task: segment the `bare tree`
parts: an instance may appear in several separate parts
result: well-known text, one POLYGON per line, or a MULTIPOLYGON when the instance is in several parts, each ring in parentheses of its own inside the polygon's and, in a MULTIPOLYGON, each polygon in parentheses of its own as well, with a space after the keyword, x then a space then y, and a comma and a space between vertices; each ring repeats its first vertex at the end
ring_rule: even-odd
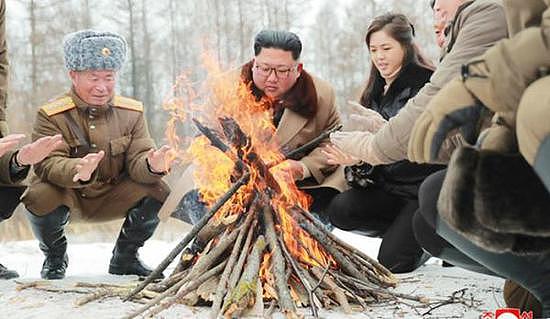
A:
POLYGON ((131 76, 131 80, 130 80, 132 92, 131 95, 135 97, 139 95, 139 90, 137 70, 136 36, 135 32, 136 28, 136 13, 135 2, 131 0, 127 0, 126 4, 126 8, 128 13, 128 26, 129 36, 127 41, 128 43, 130 54, 131 76))

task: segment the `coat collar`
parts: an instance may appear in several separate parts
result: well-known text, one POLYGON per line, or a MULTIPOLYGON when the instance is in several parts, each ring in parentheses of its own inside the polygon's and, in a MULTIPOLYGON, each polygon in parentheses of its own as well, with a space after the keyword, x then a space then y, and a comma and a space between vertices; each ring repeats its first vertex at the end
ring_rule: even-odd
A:
POLYGON ((445 28, 445 32, 448 42, 445 46, 444 50, 444 54, 440 60, 442 60, 444 55, 450 52, 454 45, 456 41, 458 35, 458 31, 456 28, 457 22, 460 16, 465 9, 475 2, 471 0, 470 1, 466 1, 459 6, 455 14, 454 18, 445 28))
MULTIPOLYGON (((414 63, 410 63, 403 67, 401 71, 395 80, 391 84, 388 90, 385 95, 391 97, 396 96, 407 89, 424 85, 427 77, 428 79, 434 71, 414 63)), ((379 83, 375 83, 375 87, 373 89, 373 100, 380 102, 383 98, 383 79, 379 83)))
POLYGON ((414 63, 410 63, 403 68, 396 79, 392 82, 386 94, 391 96, 396 95, 408 88, 419 86, 423 86, 426 81, 426 74, 429 74, 428 78, 434 71, 414 63))
POLYGON ((94 109, 94 111, 98 114, 103 113, 111 107, 113 102, 113 98, 109 99, 109 100, 106 105, 102 106, 97 106, 88 104, 88 103, 81 99, 75 91, 74 87, 71 87, 71 89, 68 94, 72 99, 75 104, 79 110, 84 111, 88 111, 88 109, 94 109))

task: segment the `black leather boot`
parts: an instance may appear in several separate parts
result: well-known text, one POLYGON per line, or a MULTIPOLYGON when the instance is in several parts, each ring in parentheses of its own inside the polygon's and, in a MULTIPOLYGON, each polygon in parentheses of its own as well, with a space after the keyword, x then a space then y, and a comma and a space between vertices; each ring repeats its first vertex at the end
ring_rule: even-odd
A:
POLYGON ((144 245, 145 241, 152 236, 159 222, 158 213, 163 204, 152 198, 147 197, 140 201, 135 207, 130 209, 122 227, 113 251, 113 255, 110 261, 109 270, 109 274, 126 275, 137 275, 143 277, 147 276, 153 271, 141 262, 138 256, 138 249, 144 245))
POLYGON ((64 206, 60 206, 49 214, 44 216, 38 216, 29 211, 27 215, 31 225, 33 232, 39 243, 40 248, 46 257, 42 266, 41 275, 42 279, 63 279, 68 265, 68 257, 66 253, 67 245, 67 241, 64 232, 64 227, 68 221, 69 215, 68 207, 64 206))
POLYGON ((2 279, 6 280, 15 278, 19 277, 18 273, 15 271, 7 269, 4 265, 0 264, 0 279, 2 279))

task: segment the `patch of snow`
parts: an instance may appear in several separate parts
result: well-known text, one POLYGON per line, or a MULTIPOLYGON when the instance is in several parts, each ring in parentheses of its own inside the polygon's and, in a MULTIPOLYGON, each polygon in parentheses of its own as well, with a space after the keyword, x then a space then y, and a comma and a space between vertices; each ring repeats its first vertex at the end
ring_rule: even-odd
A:
MULTIPOLYGON (((84 295, 72 293, 55 293, 40 291, 32 288, 21 291, 16 290, 16 280, 22 282, 30 282, 41 279, 39 274, 43 260, 43 256, 36 241, 19 241, 0 243, 0 262, 9 268, 18 271, 21 277, 14 280, 0 281, 0 290, 1 318, 75 318, 77 315, 79 319, 120 318, 141 306, 136 303, 128 302, 124 303, 118 298, 110 298, 77 307, 73 303, 84 295)), ((426 316, 421 316, 428 309, 408 306, 404 304, 382 304, 359 313, 348 315, 334 311, 321 311, 319 316, 326 318, 476 318, 485 310, 495 310, 503 305, 502 292, 503 279, 470 272, 457 267, 447 268, 440 267, 438 260, 432 258, 426 265, 409 274, 398 275, 402 281, 395 291, 408 294, 420 295, 439 300, 447 298, 455 291, 467 288, 465 297, 471 297, 481 302, 479 307, 472 309, 460 304, 447 305, 436 309, 426 316)), ((48 282, 53 287, 72 287, 76 282, 125 284, 136 281, 136 276, 117 276, 106 274, 113 245, 112 243, 75 243, 69 238, 68 254, 69 262, 66 279, 48 282)), ((141 257, 148 265, 155 266, 168 254, 177 243, 150 239, 140 251, 141 257)), ((380 243, 380 239, 374 239, 335 229, 334 233, 345 241, 359 248, 372 257, 376 257, 380 243)), ((209 318, 209 308, 195 308, 182 305, 177 305, 161 313, 157 318, 209 318)), ((175 265, 171 265, 164 274, 168 275, 175 265)), ((306 316, 310 315, 309 308, 302 311, 306 316)))

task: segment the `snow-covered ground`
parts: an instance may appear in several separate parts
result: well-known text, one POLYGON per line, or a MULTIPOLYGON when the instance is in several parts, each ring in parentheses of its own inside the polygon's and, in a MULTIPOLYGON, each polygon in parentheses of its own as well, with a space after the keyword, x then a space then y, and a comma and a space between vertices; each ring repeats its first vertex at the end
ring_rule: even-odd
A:
MULTIPOLYGON (((470 272, 456 267, 448 268, 441 267, 436 259, 431 259, 426 265, 412 273, 398 276, 403 280, 396 291, 409 294, 422 295, 432 299, 442 300, 448 298, 453 292, 466 289, 464 297, 479 301, 477 307, 471 308, 462 304, 445 305, 434 310, 423 318, 478 318, 484 310, 495 310, 503 305, 501 288, 503 283, 500 279, 470 272)), ((83 295, 71 293, 53 293, 30 289, 18 291, 14 288, 18 285, 14 280, 0 282, 0 318, 72 318, 87 319, 120 318, 139 307, 136 303, 123 303, 119 298, 111 298, 77 307, 73 303, 83 295)), ((47 283, 53 287, 72 287, 76 282, 99 283, 117 283, 122 284, 135 281, 135 276, 115 276, 106 274, 113 243, 75 243, 76 239, 69 237, 69 245, 68 252, 70 261, 66 279, 47 283)), ((0 243, 0 262, 12 269, 17 270, 22 277, 15 279, 20 282, 30 282, 39 280, 39 273, 43 258, 36 241, 20 241, 0 243)), ((402 304, 388 304, 374 307, 365 312, 347 315, 332 311, 321 311, 321 317, 328 318, 419 318, 429 309, 423 308, 415 308, 402 304)), ((141 257, 148 265, 157 265, 177 243, 155 240, 150 240, 141 251, 141 257)), ((349 233, 336 230, 335 234, 351 244, 360 248, 372 257, 376 257, 380 241, 349 233)), ((158 318, 208 318, 208 308, 192 308, 179 305, 162 313, 158 318)), ((309 315, 308 311, 304 310, 305 316, 309 315)))

